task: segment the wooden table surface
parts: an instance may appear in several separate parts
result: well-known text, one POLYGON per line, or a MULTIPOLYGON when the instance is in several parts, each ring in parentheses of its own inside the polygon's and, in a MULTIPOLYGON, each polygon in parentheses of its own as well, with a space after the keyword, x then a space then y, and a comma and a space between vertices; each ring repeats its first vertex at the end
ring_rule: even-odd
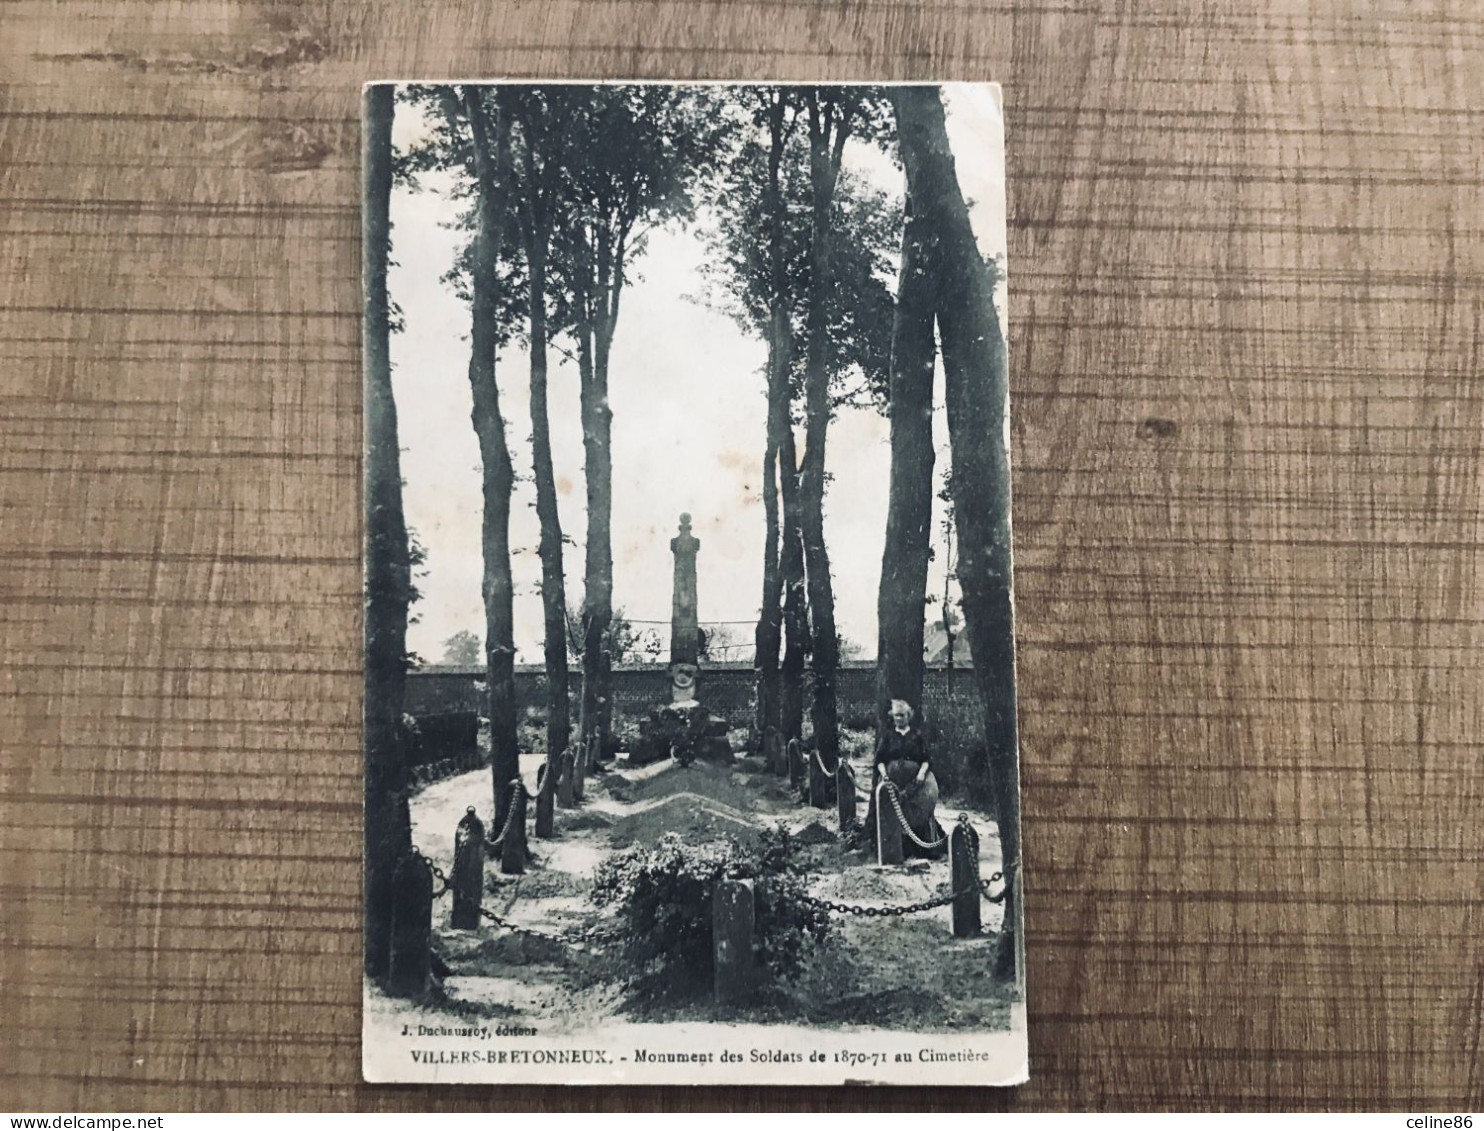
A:
POLYGON ((1484 479, 1484 22, 1476 0, 902 2, 898 0, 426 0, 418 5, 240 0, 5 0, 0 6, 0 655, 0 1108, 137 1111, 258 1107, 1093 1107, 1382 1108, 1441 1113, 1484 1106, 1481 874, 1484 479), (998 79, 1007 85, 1015 486, 1033 1082, 1015 1091, 376 1089, 358 1083, 360 792, 358 108, 363 79, 501 76, 998 79))

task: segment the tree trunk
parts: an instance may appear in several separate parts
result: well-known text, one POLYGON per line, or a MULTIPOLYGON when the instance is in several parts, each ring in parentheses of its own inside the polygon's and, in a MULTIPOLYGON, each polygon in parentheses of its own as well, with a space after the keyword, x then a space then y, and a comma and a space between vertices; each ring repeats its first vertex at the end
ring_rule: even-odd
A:
POLYGON ((366 690, 365 705, 366 757, 365 810, 365 971, 374 978, 385 976, 389 964, 394 868, 411 844, 402 733, 410 575, 409 548, 402 499, 397 417, 391 380, 387 278, 390 236, 389 207, 392 183, 392 124, 394 113, 394 87, 384 84, 370 87, 365 94, 365 136, 363 162, 365 216, 363 229, 366 489, 366 690))
MULTIPOLYGON (((770 149, 767 194, 769 220, 770 312, 768 347, 766 439, 763 478, 765 537, 762 604, 755 636, 757 692, 757 732, 765 756, 776 756, 791 736, 786 735, 782 717, 779 653, 783 629, 784 576, 780 559, 779 468, 785 433, 790 429, 789 357, 791 336, 783 242, 785 221, 781 188, 781 166, 785 139, 783 133, 785 103, 780 95, 774 95, 769 106, 770 149)), ((790 483, 795 472, 791 454, 784 476, 790 483)))
POLYGON ((765 757, 771 758, 773 749, 781 735, 779 713, 779 665, 782 634, 782 603, 783 586, 779 560, 779 537, 780 533, 778 492, 777 449, 770 425, 765 445, 762 492, 765 524, 762 597, 758 622, 755 631, 755 726, 760 747, 765 757))
POLYGON ((812 203, 811 272, 806 317, 805 404, 805 450, 800 471, 801 525, 811 629, 812 721, 816 746, 824 766, 833 771, 839 759, 836 681, 839 652, 829 560, 823 526, 827 434, 830 415, 829 298, 831 291, 831 232, 830 214, 846 128, 844 120, 834 121, 832 109, 822 108, 817 93, 810 93, 809 104, 811 197, 812 203))
POLYGON ((955 654, 957 633, 951 606, 951 584, 956 570, 954 554, 954 545, 956 526, 950 500, 944 526, 944 581, 942 597, 941 622, 945 637, 945 698, 951 703, 955 693, 955 654))
POLYGON ((547 687, 547 760, 550 767, 560 767, 569 741, 570 719, 568 684, 567 634, 562 535, 551 448, 547 388, 546 232, 534 231, 527 238, 527 266, 530 284, 530 406, 532 422, 533 465, 540 530, 538 549, 542 570, 545 675, 547 687))
MULTIPOLYGON (((490 727, 494 830, 503 829, 511 782, 519 772, 514 672, 513 605, 514 588, 510 550, 509 525, 514 476, 496 380, 497 352, 498 260, 503 229, 498 168, 507 149, 508 123, 502 118, 498 125, 498 153, 492 150, 485 114, 477 93, 465 87, 461 106, 469 121, 478 187, 477 221, 471 265, 471 349, 468 373, 472 395, 472 421, 481 453, 483 500, 482 542, 487 682, 487 711, 490 727)), ((445 99, 445 113, 456 127, 459 105, 445 99)))
POLYGON ((946 398, 952 457, 951 487, 959 538, 959 577, 964 617, 984 719, 987 756, 983 774, 995 806, 1007 881, 1006 928, 1000 939, 995 972, 1023 984, 1022 932, 1023 906, 1020 881, 1019 806, 1011 571, 1011 521, 1009 463, 1006 432, 1008 383, 1005 346, 994 301, 993 280, 976 244, 948 140, 942 106, 935 87, 902 87, 893 92, 909 194, 924 223, 936 235, 932 264, 946 378, 946 398))
MULTIPOLYGON (((609 638, 612 615, 613 568, 611 542, 612 481, 611 427, 612 415, 608 399, 608 363, 612 337, 605 310, 601 323, 591 331, 579 330, 579 351, 592 353, 581 367, 580 408, 584 442, 587 513, 584 601, 582 611, 582 658, 583 696, 580 712, 582 749, 588 749, 593 736, 597 735, 599 757, 607 751, 611 703, 609 638)), ((606 309, 608 298, 600 278, 599 296, 606 309)))
POLYGON ((780 741, 784 744, 801 738, 804 705, 805 673, 810 635, 809 612, 807 600, 797 464, 791 423, 784 431, 778 456, 782 509, 782 544, 778 558, 783 591, 784 651, 780 670, 779 717, 780 741))
POLYGON ((922 708, 924 630, 933 491, 934 294, 927 264, 927 234, 910 205, 903 236, 901 273, 893 329, 889 392, 891 463, 887 521, 878 602, 877 712, 878 733, 889 725, 887 711, 891 699, 903 699, 919 712, 922 708))

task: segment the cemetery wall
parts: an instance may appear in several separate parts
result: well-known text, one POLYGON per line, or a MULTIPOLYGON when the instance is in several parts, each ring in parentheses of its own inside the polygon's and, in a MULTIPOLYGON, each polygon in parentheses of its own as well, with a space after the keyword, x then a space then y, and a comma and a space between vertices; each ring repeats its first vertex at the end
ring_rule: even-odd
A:
MULTIPOLYGON (((954 669, 930 668, 925 672, 923 705, 941 783, 947 788, 970 749, 980 744, 978 707, 971 670, 961 666, 954 669)), ((435 665, 409 672, 404 709, 427 731, 429 722, 446 716, 483 711, 483 668, 435 665)), ((750 664, 734 663, 703 666, 699 678, 701 702, 735 729, 748 728, 752 722, 755 673, 750 664)), ((669 675, 666 665, 624 666, 613 671, 615 733, 637 730, 638 720, 669 696, 669 675)), ((852 731, 873 729, 875 662, 844 662, 838 674, 838 704, 842 728, 852 731)), ((514 676, 520 722, 533 727, 544 722, 545 672, 540 665, 519 665, 514 676)), ((569 673, 569 689, 574 710, 580 701, 581 675, 575 670, 569 673)))
MULTIPOLYGON (((415 717, 483 709, 483 668, 432 664, 408 673, 405 710, 415 717)), ((703 665, 699 678, 702 700, 712 712, 725 718, 733 728, 750 726, 755 676, 750 664, 703 665)), ((669 674, 664 664, 620 667, 613 671, 615 725, 634 724, 654 705, 669 699, 669 674)), ((841 724, 848 728, 870 728, 874 709, 875 663, 855 661, 843 663, 837 677, 841 724)), ((961 666, 953 670, 932 667, 925 672, 924 708, 929 716, 973 709, 975 702, 971 670, 961 666)), ((518 665, 515 675, 517 706, 523 718, 541 714, 545 703, 545 672, 540 665, 518 665)), ((569 690, 575 703, 581 688, 581 672, 569 671, 569 690)))

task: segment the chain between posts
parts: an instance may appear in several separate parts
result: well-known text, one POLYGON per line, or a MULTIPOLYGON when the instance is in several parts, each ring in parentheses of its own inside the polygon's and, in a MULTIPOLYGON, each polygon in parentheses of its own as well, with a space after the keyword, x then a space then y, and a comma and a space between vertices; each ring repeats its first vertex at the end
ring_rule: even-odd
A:
POLYGON ((988 887, 1004 877, 998 870, 987 880, 965 889, 911 904, 896 906, 872 906, 853 904, 819 898, 805 894, 800 896, 802 901, 818 908, 843 914, 871 918, 898 917, 946 906, 961 896, 977 890, 981 891, 990 902, 1001 902, 1005 896, 1003 890, 997 895, 990 895, 988 887))
MULTIPOLYGON (((584 949, 559 936, 532 928, 513 923, 492 910, 481 906, 480 911, 481 916, 493 923, 514 933, 554 943, 572 950, 580 951, 584 949)), ((512 905, 519 896, 519 885, 517 884, 516 894, 511 900, 512 905)))
MULTIPOLYGON (((898 917, 946 906, 962 895, 979 889, 990 903, 1004 902, 1006 888, 993 895, 989 890, 990 886, 1004 878, 1002 872, 997 871, 987 880, 978 881, 977 860, 975 866, 976 883, 967 889, 911 904, 896 906, 873 906, 853 904, 824 899, 801 892, 798 897, 805 903, 821 909, 848 915, 873 918, 886 917, 898 917)), ((571 943, 555 935, 512 923, 488 908, 480 907, 480 915, 493 923, 510 931, 572 947, 571 943)), ((433 892, 432 899, 436 900, 449 891, 452 885, 443 871, 427 856, 418 852, 432 873, 442 886, 433 892)))
POLYGON ((997 880, 1004 879, 1004 872, 998 871, 987 881, 980 881, 979 847, 980 843, 978 831, 969 820, 966 814, 960 813, 958 821, 971 839, 970 848, 970 857, 975 883, 983 892, 988 902, 998 904, 1004 901, 1008 888, 1008 883, 996 894, 990 894, 988 886, 997 880))
POLYGON ((561 937, 532 928, 523 926, 510 922, 488 908, 480 907, 480 915, 497 925, 515 933, 555 943, 573 949, 580 949, 561 937))
MULTIPOLYGON (((901 906, 869 906, 824 899, 803 893, 800 897, 805 903, 821 909, 842 914, 872 918, 898 917, 946 906, 961 896, 978 891, 991 903, 1003 903, 1008 889, 1008 883, 995 894, 990 891, 991 885, 1005 879, 1003 871, 995 871, 988 880, 981 879, 978 859, 979 835, 965 813, 960 813, 958 823, 964 827, 971 838, 971 858, 973 865, 974 882, 971 886, 948 894, 901 906)), ((920 846, 931 847, 912 835, 897 800, 894 784, 888 792, 904 830, 920 846)), ((940 845, 948 839, 946 835, 936 843, 940 845)))
POLYGON ((523 783, 518 778, 516 788, 512 791, 507 810, 506 820, 499 834, 486 842, 488 847, 493 848, 500 845, 512 827, 514 822, 518 799, 517 792, 523 796, 529 796, 523 783))
MULTIPOLYGON (((480 907, 480 915, 498 926, 516 933, 556 943, 574 950, 583 949, 558 936, 513 923, 507 920, 488 908, 480 907)), ((414 849, 441 885, 432 894, 431 898, 436 901, 452 889, 452 883, 442 869, 429 857, 418 849, 414 849)), ((511 823, 507 818, 506 831, 511 823)))
MULTIPOLYGON (((974 885, 955 892, 910 904, 895 906, 869 906, 824 899, 804 893, 798 895, 802 902, 820 909, 846 915, 871 918, 900 917, 946 906, 961 896, 978 890, 989 903, 1003 903, 1008 891, 1008 883, 997 893, 990 893, 991 885, 1005 879, 1003 871, 995 871, 988 880, 980 880, 978 852, 979 834, 965 814, 960 813, 958 820, 972 839, 970 856, 975 879, 974 885)), ((578 951, 583 949, 558 936, 513 923, 487 908, 480 907, 480 916, 512 932, 547 941, 578 951)), ((901 809, 894 783, 887 782, 892 787, 886 790, 904 832, 921 848, 935 848, 948 840, 947 836, 932 844, 925 843, 913 834, 901 809)), ((452 889, 452 883, 445 873, 431 858, 414 848, 441 886, 431 894, 435 901, 452 889)), ((492 843, 498 845, 512 826, 515 808, 512 801, 503 830, 492 843)), ((819 758, 817 749, 813 754, 817 762, 819 758)), ((820 771, 828 773, 821 762, 820 771)))
POLYGON ((414 846, 413 851, 426 865, 433 876, 442 885, 432 892, 431 899, 436 900, 451 890, 452 885, 450 880, 441 868, 428 856, 414 846))
POLYGON ((890 800, 903 832, 915 845, 925 850, 933 850, 945 844, 948 838, 946 832, 943 838, 930 842, 924 841, 913 832, 901 807, 896 784, 888 780, 885 784, 889 787, 884 791, 890 800))

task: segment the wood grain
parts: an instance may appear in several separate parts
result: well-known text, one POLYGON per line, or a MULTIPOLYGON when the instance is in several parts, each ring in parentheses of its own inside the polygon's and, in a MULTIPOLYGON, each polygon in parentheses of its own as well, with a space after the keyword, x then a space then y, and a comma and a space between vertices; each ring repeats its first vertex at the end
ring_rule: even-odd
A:
POLYGON ((124 1110, 272 1107, 1159 1107, 1477 1109, 1484 1105, 1482 873, 1484 410, 1484 26, 1467 0, 1042 2, 736 0, 427 0, 419 4, 176 0, 6 0, 0 7, 0 396, 6 434, 0 458, 0 737, 0 1109, 124 1110), (358 91, 366 78, 502 76, 995 78, 1005 83, 1009 127, 1011 320, 1033 1083, 1011 1092, 377 1089, 358 1084, 360 764, 358 91))

